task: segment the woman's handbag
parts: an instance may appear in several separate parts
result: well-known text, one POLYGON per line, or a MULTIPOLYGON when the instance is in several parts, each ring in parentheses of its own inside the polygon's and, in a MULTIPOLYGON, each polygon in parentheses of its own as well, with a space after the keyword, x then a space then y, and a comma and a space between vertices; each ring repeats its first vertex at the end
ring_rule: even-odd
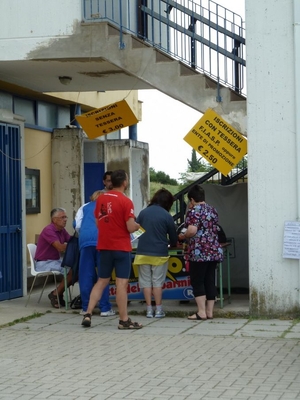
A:
POLYGON ((63 258, 61 265, 63 267, 68 267, 72 269, 72 282, 73 286, 74 284, 78 279, 79 263, 80 252, 79 249, 79 240, 75 232, 74 234, 70 239, 67 244, 67 245, 63 258))

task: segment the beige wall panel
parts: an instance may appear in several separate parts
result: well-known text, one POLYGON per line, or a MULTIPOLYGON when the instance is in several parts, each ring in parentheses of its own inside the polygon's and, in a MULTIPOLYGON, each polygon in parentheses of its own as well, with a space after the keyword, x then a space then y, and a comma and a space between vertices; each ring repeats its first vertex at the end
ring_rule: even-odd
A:
POLYGON ((45 226, 50 223, 50 212, 52 208, 51 169, 51 149, 52 145, 51 140, 52 136, 51 133, 37 130, 29 129, 25 128, 25 167, 40 170, 40 192, 41 212, 37 214, 32 214, 26 215, 26 243, 35 243, 35 235, 40 233, 45 226))

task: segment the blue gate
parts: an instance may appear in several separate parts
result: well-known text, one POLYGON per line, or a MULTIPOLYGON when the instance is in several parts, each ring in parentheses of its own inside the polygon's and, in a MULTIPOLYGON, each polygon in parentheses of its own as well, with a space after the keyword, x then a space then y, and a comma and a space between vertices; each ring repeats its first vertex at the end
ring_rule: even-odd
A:
POLYGON ((8 124, 0 123, 0 301, 23 296, 22 245, 22 233, 21 235, 22 223, 21 219, 22 215, 21 176, 21 160, 20 137, 20 127, 8 124))

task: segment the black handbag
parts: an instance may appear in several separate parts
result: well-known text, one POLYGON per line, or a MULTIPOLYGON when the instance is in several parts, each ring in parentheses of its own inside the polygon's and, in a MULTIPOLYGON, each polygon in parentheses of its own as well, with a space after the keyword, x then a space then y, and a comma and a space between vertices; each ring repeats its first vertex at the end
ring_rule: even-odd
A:
POLYGON ((70 305, 71 310, 72 309, 82 309, 82 304, 81 295, 76 296, 71 302, 70 305))
POLYGON ((72 283, 74 286, 74 283, 78 280, 79 262, 80 253, 79 248, 79 240, 75 233, 70 239, 67 244, 67 245, 62 261, 61 266, 64 267, 68 267, 72 269, 72 283))

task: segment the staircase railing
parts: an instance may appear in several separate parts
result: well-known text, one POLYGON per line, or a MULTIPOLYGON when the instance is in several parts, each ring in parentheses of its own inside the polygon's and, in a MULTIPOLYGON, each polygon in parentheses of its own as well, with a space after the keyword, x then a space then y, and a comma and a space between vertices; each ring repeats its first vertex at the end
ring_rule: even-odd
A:
MULTIPOLYGON (((179 60, 198 72, 206 74, 217 82, 217 89, 222 85, 232 88, 235 92, 245 95, 246 91, 244 80, 246 64, 245 55, 245 31, 241 17, 222 6, 211 0, 93 0, 82 0, 83 14, 83 21, 108 21, 120 29, 120 49, 124 49, 123 36, 124 31, 131 34, 179 60)), ((220 92, 218 91, 216 100, 221 101, 220 92)))
POLYGON ((188 201, 187 196, 188 191, 196 184, 202 184, 206 182, 214 184, 220 184, 226 186, 238 182, 245 182, 247 174, 247 166, 243 164, 240 168, 236 168, 230 172, 229 176, 224 176, 215 168, 208 172, 200 178, 192 182, 176 194, 174 196, 175 200, 174 204, 175 208, 175 212, 173 216, 174 221, 178 227, 184 222, 185 214, 188 201))

